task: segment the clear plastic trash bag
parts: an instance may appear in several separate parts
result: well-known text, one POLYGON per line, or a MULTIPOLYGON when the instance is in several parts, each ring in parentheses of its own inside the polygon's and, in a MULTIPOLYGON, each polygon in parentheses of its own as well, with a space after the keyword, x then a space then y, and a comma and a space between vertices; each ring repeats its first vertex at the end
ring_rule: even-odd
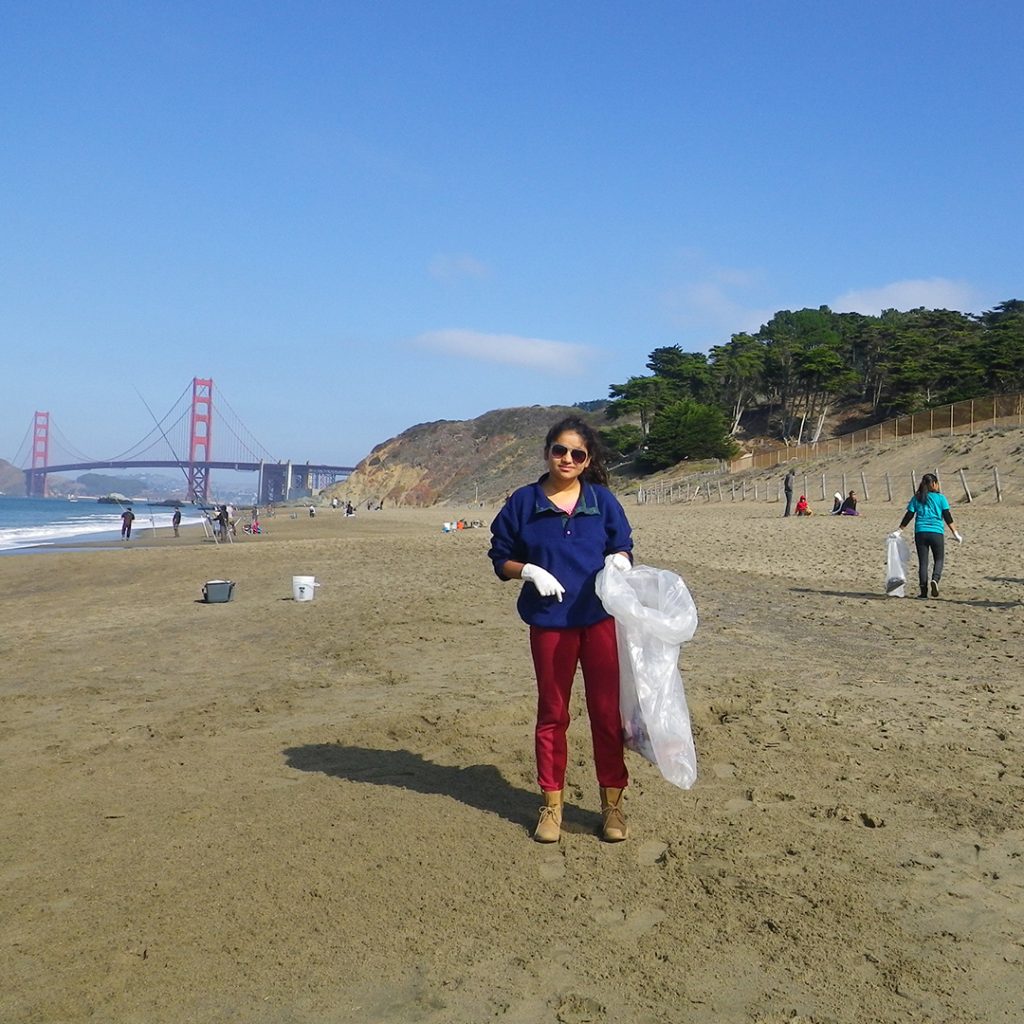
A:
POLYGON ((678 665, 680 645, 692 638, 698 625, 697 608, 683 580, 674 572, 639 564, 627 572, 609 565, 597 574, 596 591, 606 610, 615 618, 620 668, 620 709, 625 745, 657 766, 666 780, 683 789, 691 788, 697 777, 696 755, 681 674, 678 665))
POLYGON ((889 535, 886 540, 886 557, 887 565, 885 591, 888 596, 897 597, 906 597, 905 587, 907 576, 907 567, 910 555, 908 543, 900 536, 889 535))

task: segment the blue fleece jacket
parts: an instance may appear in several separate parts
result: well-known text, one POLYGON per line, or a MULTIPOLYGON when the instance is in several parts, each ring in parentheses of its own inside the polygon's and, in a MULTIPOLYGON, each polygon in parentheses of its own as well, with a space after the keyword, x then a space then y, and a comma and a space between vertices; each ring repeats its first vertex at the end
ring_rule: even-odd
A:
POLYGON ((595 580, 607 554, 633 551, 631 529, 622 507, 610 490, 599 484, 582 483, 579 501, 570 515, 556 507, 541 489, 546 473, 538 482, 516 489, 491 524, 492 540, 489 556, 500 579, 505 579, 501 568, 507 560, 531 563, 551 572, 566 590, 560 603, 555 597, 541 597, 533 583, 524 582, 517 603, 519 614, 527 624, 548 628, 560 628, 588 626, 609 617, 595 591, 595 580))

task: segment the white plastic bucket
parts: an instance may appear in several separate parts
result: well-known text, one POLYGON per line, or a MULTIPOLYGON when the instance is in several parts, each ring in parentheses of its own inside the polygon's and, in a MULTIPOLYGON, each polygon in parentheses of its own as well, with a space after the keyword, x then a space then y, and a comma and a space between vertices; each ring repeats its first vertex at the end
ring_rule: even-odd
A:
POLYGON ((293 576, 292 581, 293 597, 295 601, 312 601, 315 593, 315 588, 319 586, 314 576, 293 576))

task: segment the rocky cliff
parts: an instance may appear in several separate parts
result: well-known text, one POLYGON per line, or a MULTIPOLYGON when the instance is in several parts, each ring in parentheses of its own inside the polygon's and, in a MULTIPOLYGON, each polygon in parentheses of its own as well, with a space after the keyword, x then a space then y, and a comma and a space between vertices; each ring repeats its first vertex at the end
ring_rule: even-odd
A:
POLYGON ((536 406, 495 410, 471 420, 455 421, 445 420, 417 425, 375 447, 347 480, 326 492, 357 503, 371 500, 410 506, 427 506, 446 503, 465 504, 500 501, 508 491, 538 477, 543 471, 543 442, 548 429, 564 415, 581 415, 597 427, 607 426, 603 413, 585 413, 577 408, 536 406))

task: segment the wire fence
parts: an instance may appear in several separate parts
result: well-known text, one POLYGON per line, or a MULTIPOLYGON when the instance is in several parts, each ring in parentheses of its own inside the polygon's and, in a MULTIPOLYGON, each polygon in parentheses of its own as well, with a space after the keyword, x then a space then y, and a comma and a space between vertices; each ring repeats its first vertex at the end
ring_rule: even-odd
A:
MULTIPOLYGON (((923 437, 948 437, 1024 427, 1024 393, 968 400, 885 421, 845 435, 806 445, 791 445, 720 464, 718 468, 670 482, 664 481, 636 490, 637 503, 718 502, 740 501, 785 502, 784 487, 777 473, 766 474, 786 462, 817 461, 852 455, 865 460, 861 469, 797 473, 793 483, 794 494, 805 494, 809 502, 823 502, 830 512, 835 494, 846 496, 853 489, 859 501, 904 502, 920 482, 916 468, 900 473, 870 466, 880 447, 891 457, 893 445, 923 437)), ((980 499, 1001 502, 1009 496, 1024 497, 1024 466, 1009 460, 1002 466, 991 465, 967 469, 960 458, 948 452, 938 465, 921 470, 935 472, 949 500, 969 503, 980 499)))
POLYGON ((734 461, 731 465, 731 472, 768 468, 790 461, 832 457, 872 443, 881 444, 927 436, 951 436, 974 433, 987 427, 1024 425, 1024 393, 966 400, 883 421, 862 430, 808 444, 782 446, 769 452, 761 452, 734 461))
MULTIPOLYGON (((854 472, 810 473, 796 474, 793 486, 794 495, 805 495, 814 512, 830 512, 837 494, 844 497, 854 490, 858 503, 887 502, 905 503, 920 481, 917 470, 896 474, 886 470, 873 470, 869 468, 854 472)), ((748 501, 785 503, 783 481, 760 478, 756 476, 739 478, 725 474, 709 474, 703 479, 693 479, 638 488, 636 495, 639 504, 748 501)), ((937 475, 943 492, 952 503, 969 503, 981 500, 1001 502, 1009 497, 1024 498, 1024 469, 1018 466, 1008 471, 996 466, 980 471, 969 471, 962 467, 942 467, 938 465, 924 469, 937 475)))

